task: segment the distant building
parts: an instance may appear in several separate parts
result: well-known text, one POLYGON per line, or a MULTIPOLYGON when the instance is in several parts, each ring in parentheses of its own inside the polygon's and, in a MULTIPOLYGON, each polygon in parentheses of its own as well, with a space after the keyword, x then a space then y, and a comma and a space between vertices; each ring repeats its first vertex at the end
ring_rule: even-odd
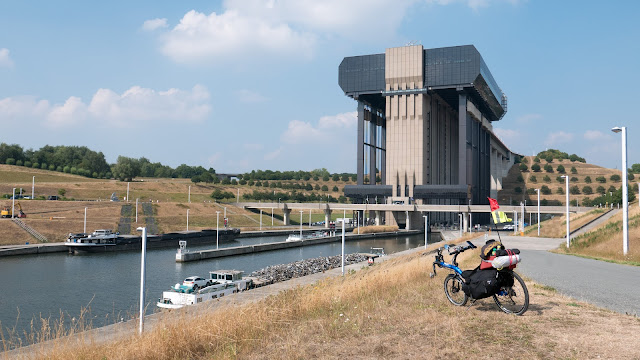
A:
MULTIPOLYGON (((487 197, 496 195, 501 186, 501 180, 514 162, 514 154, 492 133, 492 122, 500 120, 507 112, 507 98, 495 81, 479 52, 473 45, 428 49, 416 45, 386 49, 385 53, 344 58, 339 67, 339 85, 347 96, 357 100, 358 117, 357 134, 357 185, 345 186, 344 194, 358 203, 450 204, 488 204, 487 197)), ((386 211, 386 224, 406 224, 406 213, 386 211)), ((457 214, 438 213, 430 217, 431 222, 457 222, 457 214)), ((422 224, 421 213, 410 212, 412 226, 422 224)))

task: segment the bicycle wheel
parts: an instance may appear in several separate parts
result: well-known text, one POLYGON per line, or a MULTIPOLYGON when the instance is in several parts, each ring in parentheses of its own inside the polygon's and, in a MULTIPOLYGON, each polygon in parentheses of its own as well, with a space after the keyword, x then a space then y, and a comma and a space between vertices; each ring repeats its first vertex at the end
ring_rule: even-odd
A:
POLYGON ((449 301, 453 304, 457 306, 462 306, 466 304, 468 297, 462 289, 463 280, 459 275, 455 274, 448 274, 444 281, 444 290, 447 297, 449 301))
POLYGON ((528 290, 524 282, 520 276, 514 272, 511 272, 514 278, 513 286, 506 286, 501 288, 498 294, 493 295, 494 301, 503 312, 510 314, 521 315, 527 311, 529 304, 529 297, 528 290))

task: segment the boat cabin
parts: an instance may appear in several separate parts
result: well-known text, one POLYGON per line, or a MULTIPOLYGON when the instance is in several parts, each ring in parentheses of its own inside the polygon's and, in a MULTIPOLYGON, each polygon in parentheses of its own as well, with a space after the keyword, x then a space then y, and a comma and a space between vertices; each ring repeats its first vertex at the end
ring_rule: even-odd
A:
POLYGON ((235 270, 218 270, 216 271, 210 271, 210 280, 220 283, 230 283, 235 281, 242 280, 243 271, 235 270))

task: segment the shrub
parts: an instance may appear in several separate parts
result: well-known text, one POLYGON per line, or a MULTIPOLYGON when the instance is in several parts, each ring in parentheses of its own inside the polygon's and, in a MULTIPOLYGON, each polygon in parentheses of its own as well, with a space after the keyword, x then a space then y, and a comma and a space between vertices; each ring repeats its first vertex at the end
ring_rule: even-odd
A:
POLYGON ((577 177, 571 177, 570 180, 572 182, 577 182, 579 181, 577 177))
POLYGON ((357 180, 357 174, 356 176, 355 174, 351 176, 351 181, 356 182, 357 180))
POLYGON ((340 176, 338 174, 334 174, 332 177, 332 179, 335 183, 336 182, 340 180, 340 176))
POLYGON ((533 164, 531 168, 534 172, 540 172, 541 168, 539 164, 535 163, 537 164, 533 164))
POLYGON ((255 182, 255 186, 258 187, 262 187, 262 182, 259 180, 255 182))
POLYGON ((50 164, 48 168, 48 170, 53 171, 57 168, 56 167, 54 164, 50 164))
POLYGON ((521 160, 522 163, 527 164, 528 164, 528 159, 527 157, 523 157, 521 160))
POLYGON ((16 162, 14 158, 7 158, 5 162, 8 165, 15 165, 16 162))
POLYGON ((548 186, 544 185, 541 188, 541 192, 546 195, 547 195, 551 194, 551 190, 548 186))
POLYGON ((37 162, 33 162, 32 164, 32 168, 40 168, 40 164, 37 162))
POLYGON ((580 194, 580 190, 577 185, 573 185, 575 186, 570 187, 570 193, 575 195, 580 194))
POLYGON ((543 178, 543 181, 548 183, 552 181, 551 180, 549 176, 547 175, 546 174, 543 178))
POLYGON ((314 181, 319 181, 319 176, 318 175, 314 175, 313 178, 314 181))
POLYGON ((535 164, 536 163, 540 163, 540 158, 536 156, 534 159, 535 164))
POLYGON ((599 186, 596 188, 596 192, 600 194, 604 194, 605 192, 605 188, 603 186, 599 186))
POLYGON ((606 183, 606 178, 603 176, 599 176, 598 178, 597 176, 595 180, 599 182, 600 183, 606 183))
POLYGON ((254 180, 250 180, 247 182, 248 186, 253 186, 255 185, 255 181, 254 180))
POLYGON ((564 178, 562 176, 558 176, 557 178, 556 176, 556 181, 559 182, 564 182, 564 178))
POLYGON ((321 188, 319 184, 316 184, 314 188, 314 190, 319 191, 321 188))
POLYGON ((562 187, 558 187, 556 191, 557 194, 562 195, 564 194, 564 188, 562 187))
POLYGON ((571 167, 571 170, 570 170, 572 174, 577 174, 577 169, 575 167, 571 167))
POLYGON ((593 192, 592 188, 589 186, 584 186, 582 189, 582 193, 588 195, 592 194, 593 192))
POLYGON ((580 162, 584 163, 587 161, 584 158, 580 157, 575 154, 571 154, 569 157, 569 160, 573 162, 577 161, 580 162))
POLYGON ((518 186, 516 187, 515 187, 514 191, 519 194, 522 193, 522 188, 518 186))
POLYGON ((242 178, 239 182, 240 185, 245 185, 247 184, 247 180, 243 179, 242 178))
POLYGON ((537 179, 535 175, 531 175, 529 179, 530 182, 537 183, 537 179))
POLYGON ((565 173, 565 169, 563 165, 558 165, 556 169, 558 173, 565 173))
POLYGON ((548 164, 544 166, 544 170, 548 173, 552 173, 553 171, 553 167, 550 165, 548 164))
POLYGON ((527 194, 530 195, 534 195, 536 192, 534 188, 528 188, 526 191, 527 194))
POLYGON ((15 163, 15 165, 19 166, 23 166, 23 161, 21 160, 17 160, 15 163))
POLYGON ((62 196, 64 197, 66 193, 66 190, 62 188, 58 189, 58 195, 62 196))
POLYGON ((592 181, 592 180, 590 176, 586 176, 584 180, 586 183, 591 183, 592 181))
POLYGON ((332 189, 333 192, 338 192, 339 190, 340 189, 336 186, 335 185, 332 189))
POLYGON ((635 179, 635 177, 633 173, 628 173, 628 177, 627 175, 629 181, 631 181, 635 179))
POLYGON ((520 173, 517 177, 517 181, 521 183, 525 182, 524 181, 524 179, 522 175, 520 173))
POLYGON ((614 174, 610 176, 610 180, 614 182, 620 182, 621 178, 621 176, 616 174, 614 174))
POLYGON ((547 162, 548 163, 552 163, 554 159, 552 155, 549 155, 545 157, 545 159, 547 162))
POLYGON ((528 171, 528 166, 526 164, 522 163, 519 165, 519 169, 521 172, 525 172, 528 171))
POLYGON ((611 192, 615 192, 618 190, 612 185, 606 190, 611 193, 611 192))
POLYGON ((330 177, 329 175, 324 175, 322 179, 322 180, 326 182, 329 181, 330 177))
POLYGON ((328 187, 327 185, 323 185, 321 189, 322 191, 326 192, 328 191, 328 187))
POLYGON ((42 163, 40 166, 41 169, 46 170, 48 169, 48 165, 46 163, 42 163))
POLYGON ((548 204, 548 200, 546 199, 542 199, 540 203, 542 207, 543 206, 547 206, 548 204))

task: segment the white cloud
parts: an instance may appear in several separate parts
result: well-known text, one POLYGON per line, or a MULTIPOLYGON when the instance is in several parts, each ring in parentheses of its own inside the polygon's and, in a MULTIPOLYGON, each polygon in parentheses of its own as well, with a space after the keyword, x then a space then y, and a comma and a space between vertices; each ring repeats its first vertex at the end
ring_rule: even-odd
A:
POLYGON ((557 131, 559 132, 550 133, 545 141, 545 144, 549 146, 555 146, 560 144, 564 144, 568 143, 572 141, 574 136, 572 133, 562 132, 564 131, 557 131))
POLYGON ((475 11, 481 8, 489 7, 492 3, 501 2, 507 2, 512 5, 516 6, 523 2, 525 2, 528 0, 497 0, 499 1, 493 0, 427 0, 426 2, 430 4, 441 5, 441 6, 448 5, 456 3, 465 3, 467 6, 475 11))
POLYGON ((166 18, 155 18, 157 19, 146 20, 143 24, 142 28, 146 31, 153 31, 160 28, 164 28, 168 27, 167 20, 166 18))
POLYGON ((280 157, 280 156, 283 151, 283 147, 282 146, 277 149, 264 155, 264 160, 274 160, 280 157))
POLYGON ((245 89, 241 89, 236 92, 236 95, 239 101, 245 103, 260 103, 264 102, 268 100, 268 98, 256 92, 254 92, 250 90, 245 89))
POLYGON ((583 136, 585 138, 583 139, 592 140, 600 140, 605 138, 605 134, 600 131, 594 130, 586 130, 583 136))
POLYGON ((507 146, 517 143, 521 136, 520 132, 516 130, 498 128, 494 128, 494 132, 497 137, 507 146))
POLYGON ((33 97, 15 97, 0 99, 0 122, 24 119, 31 119, 42 122, 48 127, 59 128, 77 124, 87 121, 97 122, 104 126, 131 127, 138 123, 175 122, 179 121, 202 122, 211 112, 211 107, 209 103, 209 94, 206 88, 196 84, 193 89, 189 90, 170 89, 166 91, 158 91, 138 86, 134 86, 123 93, 119 94, 109 89, 99 89, 88 104, 78 97, 71 96, 62 104, 51 105, 47 100, 38 100, 33 97))
POLYGON ((310 57, 315 39, 311 34, 295 31, 287 23, 272 23, 260 17, 251 18, 232 10, 227 11, 221 14, 212 13, 208 15, 192 10, 183 16, 179 24, 162 36, 162 52, 167 56, 178 62, 190 63, 194 62, 219 61, 224 59, 271 54, 283 54, 298 57, 310 57))
POLYGON ((335 115, 336 116, 324 116, 319 119, 317 126, 315 126, 309 122, 305 122, 297 120, 290 121, 287 129, 280 138, 284 143, 291 144, 323 143, 328 146, 341 137, 335 136, 336 132, 343 133, 345 132, 351 135, 357 122, 357 112, 349 112, 335 115))
POLYGON ((10 57, 9 54, 9 50, 5 48, 0 48, 0 67, 11 67, 13 66, 13 62, 10 57))

